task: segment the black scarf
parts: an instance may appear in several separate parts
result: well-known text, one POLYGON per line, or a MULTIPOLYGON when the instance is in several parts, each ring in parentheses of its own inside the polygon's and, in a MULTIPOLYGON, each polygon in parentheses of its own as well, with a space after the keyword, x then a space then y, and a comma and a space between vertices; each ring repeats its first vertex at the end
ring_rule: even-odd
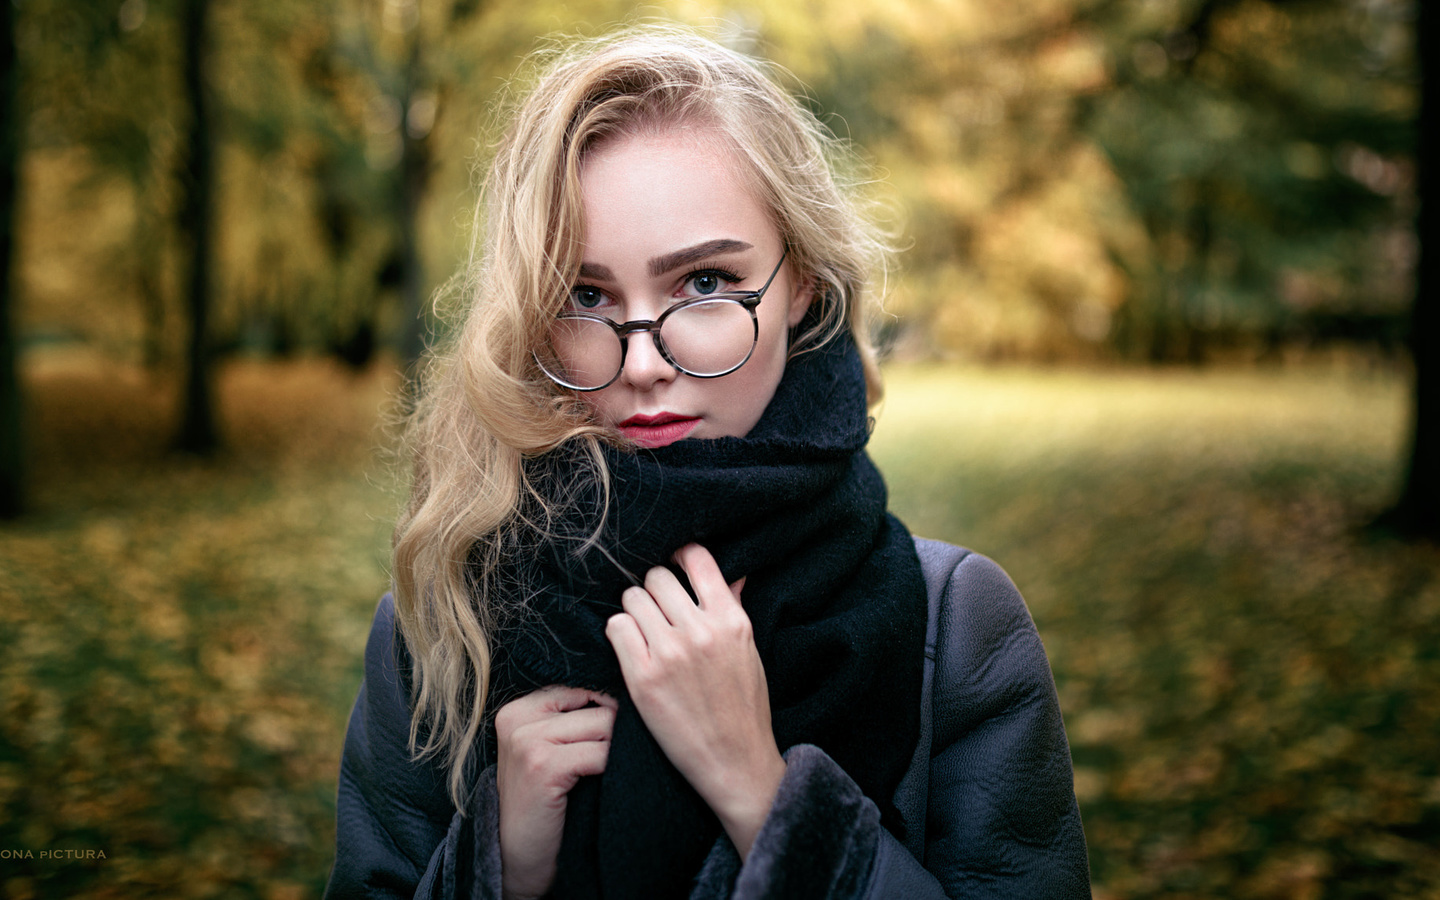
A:
MULTIPOLYGON (((604 628, 623 591, 689 541, 711 550, 728 582, 747 577, 742 597, 767 677, 775 736, 781 752, 798 743, 815 744, 827 752, 881 808, 884 825, 898 834, 902 829, 891 800, 917 743, 927 611, 925 587, 911 537, 900 522, 887 514, 884 482, 864 451, 869 429, 862 369, 852 341, 846 336, 792 360, 761 420, 748 437, 682 441, 657 450, 606 451, 614 493, 600 546, 576 557, 571 543, 557 540, 516 568, 514 578, 529 596, 530 615, 503 629, 496 640, 492 710, 511 697, 553 682, 602 690, 620 700, 605 774, 582 779, 570 795, 554 897, 614 898, 683 896, 720 831, 718 820, 660 750, 630 700, 604 628)), ((536 462, 532 475, 558 487, 578 469, 562 451, 536 462)), ((565 527, 566 534, 589 534, 596 514, 593 504, 565 527)))

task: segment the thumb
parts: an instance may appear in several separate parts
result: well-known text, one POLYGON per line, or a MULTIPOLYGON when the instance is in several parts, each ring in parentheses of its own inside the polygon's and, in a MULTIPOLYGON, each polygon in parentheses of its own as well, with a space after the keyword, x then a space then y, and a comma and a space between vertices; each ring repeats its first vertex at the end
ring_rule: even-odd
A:
POLYGON ((731 591, 737 601, 741 600, 741 593, 744 587, 747 578, 743 575, 741 578, 729 585, 731 591))

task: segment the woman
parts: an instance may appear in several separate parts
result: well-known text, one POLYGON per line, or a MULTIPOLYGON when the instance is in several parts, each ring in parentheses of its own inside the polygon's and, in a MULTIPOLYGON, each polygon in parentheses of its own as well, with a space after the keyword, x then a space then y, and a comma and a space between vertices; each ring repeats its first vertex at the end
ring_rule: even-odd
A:
POLYGON ((448 362, 438 365, 409 431, 415 483, 394 537, 395 594, 378 609, 340 773, 337 858, 327 894, 445 897, 1088 896, 1088 873, 1065 740, 1047 662, 1022 600, 994 563, 954 547, 913 539, 885 509, 885 486, 863 450, 880 381, 863 327, 862 293, 884 250, 832 173, 824 130, 754 62, 694 36, 650 27, 579 47, 554 62, 516 113, 489 174, 467 319, 448 362))

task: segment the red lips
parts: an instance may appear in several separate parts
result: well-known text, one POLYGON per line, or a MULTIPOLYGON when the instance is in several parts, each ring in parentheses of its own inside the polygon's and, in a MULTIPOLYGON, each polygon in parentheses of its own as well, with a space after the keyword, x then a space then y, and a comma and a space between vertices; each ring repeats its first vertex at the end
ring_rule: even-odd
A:
POLYGON ((631 416, 618 424, 620 432, 644 448, 656 448, 665 446, 685 438, 701 423, 699 418, 668 412, 662 412, 654 415, 638 414, 631 416))

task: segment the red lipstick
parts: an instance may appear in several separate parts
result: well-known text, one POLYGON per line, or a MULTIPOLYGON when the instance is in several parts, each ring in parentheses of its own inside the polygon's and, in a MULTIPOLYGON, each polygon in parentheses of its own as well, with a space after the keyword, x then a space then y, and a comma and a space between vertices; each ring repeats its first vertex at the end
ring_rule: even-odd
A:
POLYGON ((664 412, 653 415, 637 414, 619 423, 618 427, 623 435, 645 448, 656 448, 665 446, 687 437, 700 423, 700 418, 664 412))

